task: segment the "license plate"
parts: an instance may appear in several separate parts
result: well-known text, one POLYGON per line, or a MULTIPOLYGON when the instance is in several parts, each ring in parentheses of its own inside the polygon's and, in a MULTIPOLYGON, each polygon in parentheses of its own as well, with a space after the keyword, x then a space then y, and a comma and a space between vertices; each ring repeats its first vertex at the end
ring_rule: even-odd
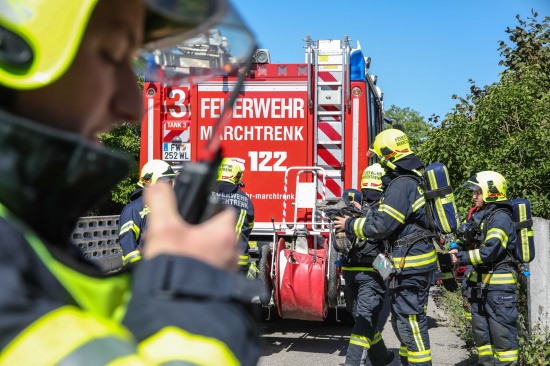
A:
POLYGON ((191 159, 190 144, 186 143, 163 143, 163 160, 174 161, 190 161, 191 159))

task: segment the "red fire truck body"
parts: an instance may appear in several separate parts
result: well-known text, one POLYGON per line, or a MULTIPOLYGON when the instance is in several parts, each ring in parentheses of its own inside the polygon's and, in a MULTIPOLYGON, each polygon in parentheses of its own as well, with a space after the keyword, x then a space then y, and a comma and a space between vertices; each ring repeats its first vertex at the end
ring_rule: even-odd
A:
MULTIPOLYGON (((245 168, 243 176, 244 190, 254 203, 255 225, 250 237, 251 251, 258 252, 260 275, 273 296, 263 305, 277 307, 280 317, 313 320, 326 318, 328 308, 342 306, 339 272, 335 265, 336 255, 330 244, 332 240, 329 222, 318 210, 316 204, 332 197, 340 197, 345 188, 360 188, 361 173, 369 163, 366 153, 376 134, 382 129, 383 111, 381 91, 368 71, 369 60, 358 50, 352 50, 347 39, 312 41, 306 37, 306 62, 302 64, 272 64, 266 59, 267 50, 258 50, 255 55, 259 59, 247 74, 240 92, 231 111, 231 122, 219 132, 224 156, 245 159, 245 168)), ((185 163, 200 160, 205 143, 213 136, 213 129, 236 82, 237 74, 192 85, 167 86, 151 81, 144 84, 144 101, 147 108, 142 127, 141 165, 151 159, 164 159, 177 169, 185 169, 185 163)))

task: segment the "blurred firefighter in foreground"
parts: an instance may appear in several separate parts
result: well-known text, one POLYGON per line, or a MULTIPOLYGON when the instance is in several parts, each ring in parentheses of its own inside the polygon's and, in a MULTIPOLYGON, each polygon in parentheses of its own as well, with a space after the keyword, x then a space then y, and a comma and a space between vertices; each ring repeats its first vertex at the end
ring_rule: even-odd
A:
POLYGON ((422 175, 418 170, 423 168, 423 163, 415 156, 410 148, 407 136, 401 130, 389 129, 383 131, 376 136, 372 150, 380 159, 380 164, 386 168, 386 173, 383 177, 384 189, 378 211, 369 217, 350 219, 339 219, 335 225, 337 229, 344 230, 360 239, 381 240, 388 240, 392 250, 391 256, 395 270, 389 283, 392 309, 392 325, 401 343, 399 354, 403 365, 427 366, 432 364, 432 359, 425 307, 428 301, 429 289, 433 281, 434 272, 437 267, 437 258, 425 210, 425 197, 418 178, 422 175))
MULTIPOLYGON (((36 0, 0 2, 0 148, 2 159, 0 170, 0 325, 0 365, 157 365, 161 364, 212 365, 255 365, 260 355, 259 330, 249 310, 250 300, 257 294, 248 288, 255 283, 236 274, 237 247, 234 233, 235 213, 226 209, 200 225, 190 225, 179 216, 174 192, 168 184, 157 183, 144 191, 144 201, 150 209, 142 262, 107 277, 95 264, 86 260, 71 240, 71 233, 77 220, 127 175, 129 164, 125 155, 112 152, 100 146, 97 136, 123 121, 140 121, 143 113, 142 100, 133 67, 142 65, 145 78, 150 80, 184 82, 185 75, 173 75, 171 65, 163 64, 160 47, 171 48, 180 43, 200 41, 199 33, 214 28, 227 30, 227 41, 233 53, 226 60, 240 63, 248 59, 255 48, 253 38, 226 1, 182 0, 177 1, 131 0, 36 0)), ((237 68, 224 62, 221 70, 194 70, 193 76, 216 75, 237 68)))
MULTIPOLYGON (((350 235, 349 239, 354 243, 350 251, 342 260, 342 269, 345 282, 345 299, 348 310, 353 316, 355 321, 347 351, 345 365, 360 366, 364 354, 373 366, 389 365, 395 357, 393 352, 387 350, 381 334, 378 329, 379 317, 382 311, 386 288, 380 273, 373 269, 373 263, 378 255, 385 252, 384 242, 367 239, 359 240, 350 235)), ((344 191, 344 195, 348 195, 349 201, 354 203, 362 209, 363 213, 360 217, 369 218, 378 210, 379 202, 382 195, 382 178, 385 170, 378 164, 373 164, 364 170, 361 183, 361 192, 351 189, 344 191)))
POLYGON ((125 206, 120 215, 118 229, 119 237, 119 241, 122 251, 122 263, 124 266, 142 259, 141 252, 145 237, 147 217, 150 211, 149 207, 143 202, 143 190, 148 188, 158 182, 166 182, 172 184, 176 176, 175 173, 169 164, 161 160, 151 160, 142 167, 140 174, 140 178, 136 188, 130 196, 130 202, 125 206))
POLYGON ((516 289, 517 283, 517 273, 512 255, 507 252, 516 239, 516 230, 512 216, 512 208, 506 196, 506 181, 502 175, 493 171, 483 171, 472 176, 463 186, 473 191, 473 198, 476 208, 466 226, 461 227, 463 239, 467 245, 474 245, 476 249, 464 250, 454 249, 449 252, 453 255, 453 263, 460 265, 471 265, 473 269, 466 279, 467 293, 470 297, 473 336, 478 350, 478 363, 485 366, 494 365, 501 365, 513 366, 518 364, 518 341, 517 322, 518 318, 516 289))
POLYGON ((233 207, 237 212, 238 219, 235 227, 239 249, 239 258, 238 262, 241 272, 246 273, 249 278, 255 278, 258 271, 255 261, 249 265, 249 236, 254 226, 254 207, 251 200, 241 188, 246 187, 243 182, 244 160, 236 158, 225 158, 219 166, 217 182, 214 188, 213 194, 221 199, 222 203, 227 206, 233 207))

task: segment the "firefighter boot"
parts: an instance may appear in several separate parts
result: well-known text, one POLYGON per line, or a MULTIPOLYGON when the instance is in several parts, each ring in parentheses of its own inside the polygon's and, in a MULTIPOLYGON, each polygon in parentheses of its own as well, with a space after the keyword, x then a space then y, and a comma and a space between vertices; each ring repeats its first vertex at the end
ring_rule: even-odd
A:
POLYGON ((380 340, 378 343, 372 344, 370 348, 367 352, 368 358, 372 366, 383 366, 391 364, 395 356, 393 352, 388 350, 385 345, 383 340, 380 340))

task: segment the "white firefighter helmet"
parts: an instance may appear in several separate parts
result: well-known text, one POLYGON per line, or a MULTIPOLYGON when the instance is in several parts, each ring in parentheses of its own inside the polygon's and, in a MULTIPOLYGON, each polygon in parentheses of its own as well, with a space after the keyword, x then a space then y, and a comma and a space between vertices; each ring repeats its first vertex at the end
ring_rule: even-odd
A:
POLYGON ((383 192, 382 185, 382 177, 385 173, 384 169, 378 162, 369 166, 363 171, 361 183, 361 189, 369 189, 378 191, 383 192))
POLYGON ((158 181, 163 181, 170 182, 174 180, 176 176, 176 174, 170 165, 164 161, 155 159, 146 163, 142 168, 140 174, 140 179, 138 183, 138 186, 145 188, 156 183, 158 181))

